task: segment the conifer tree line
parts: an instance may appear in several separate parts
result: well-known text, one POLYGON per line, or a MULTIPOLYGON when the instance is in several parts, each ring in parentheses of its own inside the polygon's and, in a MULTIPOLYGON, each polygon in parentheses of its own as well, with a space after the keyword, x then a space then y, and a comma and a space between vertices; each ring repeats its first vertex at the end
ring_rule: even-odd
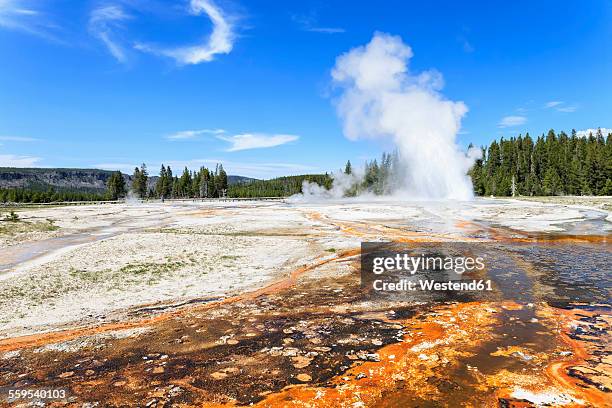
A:
POLYGON ((475 193, 479 195, 509 196, 516 195, 530 196, 549 195, 612 195, 612 134, 603 135, 600 128, 595 134, 591 133, 585 137, 579 137, 574 129, 569 136, 564 132, 556 133, 552 130, 534 140, 528 134, 492 142, 488 147, 482 147, 482 159, 478 160, 470 171, 475 193))
POLYGON ((190 171, 186 166, 180 177, 173 175, 171 167, 162 164, 159 177, 154 189, 149 190, 148 197, 167 198, 211 198, 226 197, 228 188, 228 179, 227 174, 222 165, 219 163, 213 171, 205 167, 201 167, 198 171, 190 171))
POLYGON ((108 198, 104 194, 76 191, 56 190, 52 188, 44 190, 17 188, 0 188, 0 203, 41 203, 64 202, 87 201, 102 201, 108 198))
MULTIPOLYGON (((356 196, 365 192, 372 193, 376 195, 384 195, 389 194, 396 190, 398 186, 397 183, 400 178, 396 176, 399 170, 401 164, 398 152, 394 151, 393 153, 387 153, 383 152, 380 162, 375 159, 371 161, 366 161, 364 165, 364 173, 362 178, 356 177, 350 188, 346 192, 345 196, 356 196)), ((348 176, 353 174, 353 168, 349 159, 346 164, 343 173, 348 176)))
POLYGON ((275 197, 287 197, 302 192, 302 186, 304 181, 318 184, 328 189, 332 186, 332 178, 326 173, 324 174, 302 175, 280 177, 268 180, 254 180, 249 182, 233 184, 229 186, 227 197, 238 198, 275 197))
MULTIPOLYGON (((268 180, 256 180, 244 183, 229 185, 228 197, 248 198, 263 197, 286 197, 301 193, 304 181, 317 184, 327 189, 331 189, 335 176, 326 173, 324 174, 312 174, 280 177, 268 180)), ((346 192, 346 196, 355 196, 364 192, 369 192, 380 195, 392 192, 396 187, 395 181, 399 179, 393 176, 398 170, 400 164, 398 153, 394 152, 393 154, 383 153, 380 162, 376 159, 365 162, 363 176, 349 177, 350 186, 346 192)), ((350 159, 342 172, 346 176, 353 176, 353 168, 350 159)))
MULTIPOLYGON (((148 188, 149 175, 146 165, 143 163, 140 168, 136 167, 131 178, 132 182, 130 191, 135 197, 143 199, 150 198, 172 199, 177 198, 210 198, 226 196, 228 187, 228 176, 221 163, 217 165, 214 171, 202 166, 198 171, 190 171, 186 166, 180 176, 174 175, 170 166, 161 165, 160 173, 154 187, 148 188)), ((113 173, 107 182, 107 197, 114 200, 125 197, 128 193, 123 175, 118 171, 113 173)))

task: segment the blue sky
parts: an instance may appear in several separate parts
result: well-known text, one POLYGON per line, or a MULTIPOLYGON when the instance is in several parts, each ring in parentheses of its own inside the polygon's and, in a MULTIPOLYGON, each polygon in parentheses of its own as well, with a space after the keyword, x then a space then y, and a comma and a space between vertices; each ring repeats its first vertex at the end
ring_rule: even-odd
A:
POLYGON ((427 1, 314 1, 292 2, 228 0, 111 0, 107 1, 67 0, 0 0, 0 166, 97 167, 128 171, 143 160, 155 175, 161 162, 177 167, 212 166, 220 160, 231 174, 262 177, 336 170, 348 159, 360 163, 393 147, 388 143, 371 140, 352 141, 345 138, 334 106, 335 92, 329 75, 337 57, 353 48, 368 43, 376 31, 397 35, 413 49, 410 71, 437 70, 444 76, 443 94, 451 100, 464 102, 469 109, 457 139, 460 145, 489 143, 492 139, 522 133, 540 134, 551 128, 562 130, 612 127, 612 2, 606 0, 579 2, 539 1, 488 2, 427 1))

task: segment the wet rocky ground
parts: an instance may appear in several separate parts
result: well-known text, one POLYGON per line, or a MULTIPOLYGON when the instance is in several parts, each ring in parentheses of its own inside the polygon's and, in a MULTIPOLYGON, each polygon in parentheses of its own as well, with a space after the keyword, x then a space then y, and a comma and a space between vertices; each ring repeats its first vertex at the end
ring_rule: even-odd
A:
POLYGON ((498 407, 574 406, 611 407, 612 389, 610 277, 611 252, 606 235, 593 236, 527 233, 475 221, 457 224, 463 238, 480 242, 449 248, 489 256, 486 272, 464 275, 470 279, 491 279, 495 290, 489 293, 429 293, 377 296, 361 287, 359 248, 332 249, 346 235, 364 241, 389 239, 416 250, 427 249, 423 242, 441 240, 452 246, 446 220, 434 231, 386 221, 349 221, 308 211, 308 218, 322 224, 303 233, 309 239, 326 240, 321 258, 294 269, 264 288, 231 297, 208 296, 177 303, 142 305, 92 324, 89 320, 56 331, 0 340, 0 406, 109 407, 183 407, 250 406, 273 407, 498 407), (67 397, 55 400, 7 399, 9 390, 64 389, 67 397))
POLYGON ((40 336, 31 339, 29 346, 14 348, 7 341, 0 345, 0 386, 22 389, 61 388, 68 391, 68 399, 45 402, 50 406, 90 407, 97 406, 141 406, 152 407, 241 405, 280 406, 517 406, 534 406, 538 398, 550 404, 605 406, 610 395, 610 310, 604 306, 574 312, 546 305, 505 301, 489 302, 480 301, 419 303, 374 299, 361 288, 355 265, 355 273, 337 278, 302 279, 286 288, 209 304, 196 304, 162 313, 157 319, 145 320, 128 330, 102 326, 86 334, 76 332, 57 341, 40 336), (553 362, 563 362, 561 370, 551 375, 547 370, 553 362))

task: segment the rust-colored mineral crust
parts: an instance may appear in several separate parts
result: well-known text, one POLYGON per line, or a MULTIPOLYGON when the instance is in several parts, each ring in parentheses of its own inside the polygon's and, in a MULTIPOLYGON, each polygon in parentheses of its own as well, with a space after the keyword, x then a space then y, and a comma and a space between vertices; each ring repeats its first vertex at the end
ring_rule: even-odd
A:
MULTIPOLYGON (((286 227, 275 229, 267 225, 256 231, 260 236, 276 235, 307 240, 315 256, 292 264, 259 288, 225 297, 195 299, 182 305, 156 302, 107 316, 106 323, 65 325, 44 333, 0 339, 0 388, 66 388, 70 398, 47 404, 54 407, 210 407, 233 406, 288 407, 531 407, 535 406, 612 407, 611 310, 607 302, 572 302, 579 289, 563 287, 561 279, 547 268, 550 257, 537 258, 523 242, 564 250, 576 244, 578 253, 592 247, 595 254, 608 251, 606 236, 580 236, 527 233, 470 220, 454 219, 452 233, 408 229, 398 222, 337 219, 310 208, 299 212, 309 224, 307 231, 286 227), (520 284, 528 284, 529 300, 520 301, 510 297, 475 298, 423 301, 374 298, 360 286, 358 241, 383 240, 406 243, 451 242, 487 243, 503 254, 503 266, 497 273, 509 294, 520 292, 520 284), (565 296, 571 300, 553 304, 556 299, 565 296)), ((186 211, 185 217, 241 216, 237 209, 186 211)))

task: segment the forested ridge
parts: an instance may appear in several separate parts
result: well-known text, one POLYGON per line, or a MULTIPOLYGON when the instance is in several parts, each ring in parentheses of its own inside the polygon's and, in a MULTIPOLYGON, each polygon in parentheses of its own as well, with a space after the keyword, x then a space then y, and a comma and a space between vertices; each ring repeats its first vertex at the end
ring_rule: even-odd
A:
POLYGON ((585 137, 578 136, 574 129, 569 136, 564 132, 556 133, 552 130, 534 140, 529 134, 492 142, 487 148, 482 147, 483 159, 477 160, 470 172, 476 195, 508 196, 517 195, 529 196, 550 195, 612 195, 612 133, 604 136, 600 130, 585 137))
MULTIPOLYGON (((482 155, 469 172, 477 196, 612 195, 612 134, 605 135, 599 130, 586 136, 579 136, 575 130, 569 133, 551 131, 534 139, 528 134, 493 141, 490 145, 481 147, 482 155)), ((242 179, 234 176, 235 183, 228 183, 228 176, 221 163, 213 169, 202 167, 194 172, 185 167, 180 175, 174 175, 170 166, 161 166, 159 177, 150 180, 147 168, 144 163, 129 177, 118 171, 111 173, 106 182, 106 192, 78 191, 67 188, 45 188, 34 185, 22 188, 0 188, 0 202, 54 202, 59 201, 114 200, 131 195, 137 198, 210 198, 229 197, 233 198, 286 197, 302 192, 303 182, 315 183, 328 189, 332 187, 333 177, 327 173, 279 177, 267 180, 242 179)), ((344 195, 353 196, 366 192, 381 195, 394 191, 400 166, 398 152, 383 155, 380 161, 374 160, 365 163, 361 177, 353 177, 344 195)), ((348 161, 343 171, 344 175, 353 175, 353 165, 348 161)))

